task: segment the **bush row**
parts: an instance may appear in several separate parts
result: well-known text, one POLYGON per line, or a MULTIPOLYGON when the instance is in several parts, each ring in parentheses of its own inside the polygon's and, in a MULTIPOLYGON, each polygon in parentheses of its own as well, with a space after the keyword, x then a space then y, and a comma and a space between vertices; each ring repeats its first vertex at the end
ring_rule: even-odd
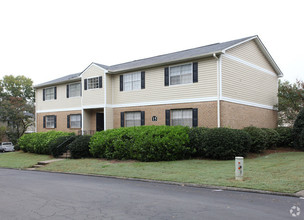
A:
POLYGON ((214 128, 210 129, 201 127, 191 128, 180 126, 140 126, 142 127, 121 128, 98 132, 93 136, 76 136, 72 133, 49 131, 51 132, 27 134, 21 137, 18 143, 23 151, 41 154, 52 154, 55 158, 66 152, 69 148, 72 158, 78 158, 94 156, 95 157, 111 159, 133 159, 141 161, 163 161, 185 159, 192 157, 200 157, 214 159, 232 159, 236 156, 246 156, 248 152, 259 153, 270 148, 285 146, 290 148, 292 140, 292 129, 288 128, 267 129, 265 128, 248 127, 241 130, 237 129, 223 128, 214 128))

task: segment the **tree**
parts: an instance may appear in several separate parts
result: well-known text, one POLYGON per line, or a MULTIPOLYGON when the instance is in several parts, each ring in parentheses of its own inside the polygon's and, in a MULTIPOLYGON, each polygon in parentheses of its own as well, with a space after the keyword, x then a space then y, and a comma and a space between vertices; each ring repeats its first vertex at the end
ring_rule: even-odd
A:
POLYGON ((0 120, 8 123, 7 129, 6 133, 8 137, 12 142, 16 143, 17 139, 22 136, 29 126, 33 124, 34 108, 34 90, 32 86, 33 83, 31 79, 27 78, 24 76, 11 76, 4 76, 2 80, 0 80, 0 120))
POLYGON ((302 108, 302 109, 299 113, 295 121, 293 128, 293 132, 294 144, 295 148, 299 149, 304 150, 304 108, 302 108))
POLYGON ((287 126, 291 127, 294 123, 300 111, 304 106, 304 81, 298 80, 297 79, 295 84, 294 82, 293 84, 288 81, 283 81, 279 80, 278 97, 278 106, 274 106, 278 108, 278 116, 279 122, 278 120, 279 125, 283 126, 287 126))

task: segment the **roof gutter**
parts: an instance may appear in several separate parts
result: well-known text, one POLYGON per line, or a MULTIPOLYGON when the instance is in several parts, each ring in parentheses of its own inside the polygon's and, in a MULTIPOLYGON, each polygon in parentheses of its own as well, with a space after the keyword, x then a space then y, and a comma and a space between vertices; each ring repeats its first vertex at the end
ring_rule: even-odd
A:
POLYGON ((76 81, 81 80, 81 77, 76 77, 78 78, 68 79, 70 80, 61 81, 56 83, 42 84, 34 85, 33 88, 40 88, 50 86, 64 84, 68 82, 72 82, 76 81))

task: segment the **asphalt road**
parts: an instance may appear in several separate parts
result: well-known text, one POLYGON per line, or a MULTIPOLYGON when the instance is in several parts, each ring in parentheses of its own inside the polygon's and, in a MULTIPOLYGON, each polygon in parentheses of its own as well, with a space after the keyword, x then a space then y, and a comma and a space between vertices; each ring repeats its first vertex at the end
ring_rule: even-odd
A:
POLYGON ((192 219, 220 220, 241 219, 247 220, 252 219, 276 219, 299 219, 304 220, 304 200, 299 198, 230 191, 217 191, 208 189, 173 185, 99 177, 52 173, 6 169, 0 169, 0 220, 6 220, 65 219, 133 219, 181 219, 185 220, 192 219), (303 210, 298 217, 292 217, 289 210, 294 206, 298 207, 303 210))

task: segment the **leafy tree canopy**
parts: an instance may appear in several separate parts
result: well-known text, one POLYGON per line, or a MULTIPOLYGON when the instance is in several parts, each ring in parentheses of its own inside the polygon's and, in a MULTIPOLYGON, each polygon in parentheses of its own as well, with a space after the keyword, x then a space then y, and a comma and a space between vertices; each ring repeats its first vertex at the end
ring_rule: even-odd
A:
POLYGON ((291 83, 288 81, 283 81, 279 80, 278 97, 278 104, 276 107, 278 108, 279 120, 279 125, 284 126, 292 126, 298 115, 300 111, 304 106, 304 81, 298 80, 296 80, 296 83, 291 83))

